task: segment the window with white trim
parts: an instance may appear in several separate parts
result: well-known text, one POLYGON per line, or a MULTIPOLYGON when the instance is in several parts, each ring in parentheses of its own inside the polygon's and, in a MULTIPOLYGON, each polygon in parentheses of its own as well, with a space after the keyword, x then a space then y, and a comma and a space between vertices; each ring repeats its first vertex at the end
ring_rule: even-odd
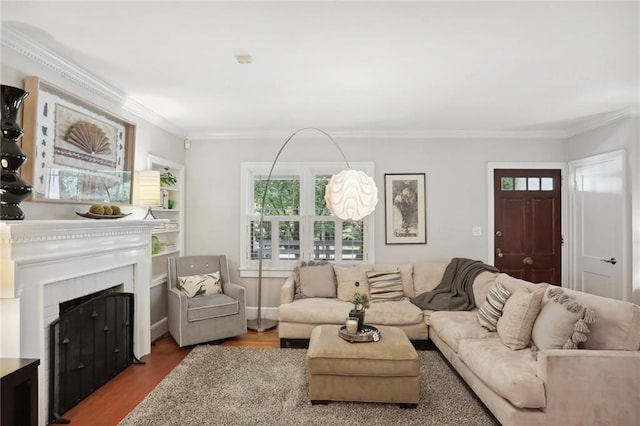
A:
MULTIPOLYGON (((325 187, 331 176, 346 168, 345 163, 278 163, 274 169, 265 199, 265 210, 262 229, 260 223, 261 203, 271 163, 241 163, 241 180, 242 184, 241 203, 241 257, 240 274, 244 277, 257 276, 260 254, 260 238, 262 238, 263 276, 287 276, 298 260, 328 260, 334 262, 362 262, 373 263, 373 214, 359 221, 344 221, 331 214, 324 201, 325 187)), ((351 163, 351 167, 373 176, 373 163, 351 163)))

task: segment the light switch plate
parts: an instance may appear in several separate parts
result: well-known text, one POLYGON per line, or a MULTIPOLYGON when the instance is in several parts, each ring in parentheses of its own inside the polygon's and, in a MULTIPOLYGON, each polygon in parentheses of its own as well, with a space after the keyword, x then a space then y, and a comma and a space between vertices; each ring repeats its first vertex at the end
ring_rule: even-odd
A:
POLYGON ((482 234, 482 228, 479 226, 473 226, 472 229, 472 236, 481 236, 482 234))

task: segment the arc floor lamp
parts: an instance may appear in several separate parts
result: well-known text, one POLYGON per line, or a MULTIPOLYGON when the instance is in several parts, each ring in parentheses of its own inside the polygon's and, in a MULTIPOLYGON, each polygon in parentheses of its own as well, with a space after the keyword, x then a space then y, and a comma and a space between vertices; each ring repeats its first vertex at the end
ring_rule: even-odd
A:
POLYGON ((336 147, 340 153, 346 165, 347 169, 332 176, 326 186, 324 198, 328 208, 334 215, 343 220, 360 220, 373 212, 378 201, 377 194, 378 190, 373 179, 362 171, 353 170, 339 145, 327 132, 318 128, 308 127, 293 132, 285 141, 279 150, 271 166, 261 200, 261 205, 259 227, 260 231, 259 246, 258 291, 258 306, 257 319, 248 321, 247 327, 252 330, 260 332, 274 328, 278 324, 274 320, 262 318, 261 311, 262 282, 263 278, 263 245, 264 239, 262 230, 264 219, 266 197, 273 171, 283 150, 296 135, 304 131, 313 131, 318 132, 327 137, 336 147))

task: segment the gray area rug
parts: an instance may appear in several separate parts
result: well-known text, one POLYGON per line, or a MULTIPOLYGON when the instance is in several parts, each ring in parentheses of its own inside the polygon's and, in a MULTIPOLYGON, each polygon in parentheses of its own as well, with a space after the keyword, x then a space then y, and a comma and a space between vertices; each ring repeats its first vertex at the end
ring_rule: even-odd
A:
POLYGON ((308 386, 305 362, 306 349, 256 349, 213 346, 197 346, 119 425, 362 425, 497 425, 496 421, 484 409, 436 350, 419 351, 421 363, 421 393, 418 409, 401 409, 395 404, 332 402, 327 405, 311 405, 307 397, 308 386))

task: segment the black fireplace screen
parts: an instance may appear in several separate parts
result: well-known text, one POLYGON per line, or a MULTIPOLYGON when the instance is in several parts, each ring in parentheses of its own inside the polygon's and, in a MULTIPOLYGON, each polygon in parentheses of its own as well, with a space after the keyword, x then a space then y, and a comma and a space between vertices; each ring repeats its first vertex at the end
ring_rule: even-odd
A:
POLYGON ((50 363, 49 408, 51 422, 59 422, 63 420, 60 416, 116 375, 134 362, 133 345, 134 294, 121 292, 102 295, 80 304, 62 315, 50 325, 50 363))

